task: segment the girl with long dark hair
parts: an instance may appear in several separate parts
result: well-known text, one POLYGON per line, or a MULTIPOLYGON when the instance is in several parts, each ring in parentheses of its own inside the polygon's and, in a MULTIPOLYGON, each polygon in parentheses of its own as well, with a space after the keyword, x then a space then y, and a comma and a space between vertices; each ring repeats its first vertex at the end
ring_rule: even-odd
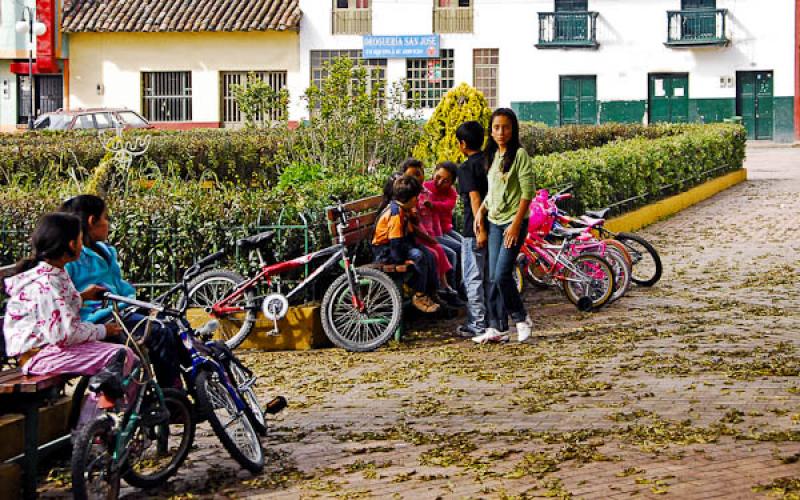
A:
POLYGON ((513 109, 499 108, 490 117, 490 133, 485 152, 486 166, 488 173, 488 193, 482 205, 480 216, 475 218, 475 230, 478 235, 486 223, 483 214, 488 220, 488 264, 489 290, 487 299, 488 327, 485 333, 472 339, 478 343, 508 340, 509 325, 508 320, 509 315, 515 324, 520 342, 526 340, 531 334, 532 323, 513 281, 513 272, 516 260, 527 233, 527 218, 530 202, 536 192, 531 158, 521 146, 519 135, 519 124, 513 109))
POLYGON ((72 215, 60 213, 50 213, 41 218, 31 238, 32 254, 17 264, 17 274, 5 280, 5 287, 10 298, 7 304, 3 330, 8 355, 27 358, 22 367, 23 373, 32 375, 65 374, 94 375, 113 361, 121 349, 126 352, 126 370, 130 370, 137 357, 128 347, 101 341, 119 335, 121 327, 113 323, 99 325, 82 321, 79 313, 82 300, 99 299, 105 289, 97 286, 89 287, 81 293, 77 291, 65 269, 65 265, 77 259, 81 252, 82 246, 80 221, 72 215))
MULTIPOLYGON (((79 218, 83 235, 83 248, 78 259, 68 264, 66 268, 78 291, 98 284, 113 294, 135 298, 136 292, 135 288, 123 278, 117 255, 117 250, 107 242, 110 229, 110 219, 105 201, 98 196, 85 194, 77 196, 68 200, 61 206, 60 211, 73 214, 79 218)), ((171 324, 156 319, 151 324, 151 333, 146 342, 157 380, 163 387, 173 387, 180 383, 178 368, 177 333, 171 324)), ((81 309, 81 319, 100 325, 111 318, 111 307, 102 307, 101 303, 89 301, 81 309)), ((123 317, 125 324, 135 335, 137 326, 143 328, 145 316, 129 309, 123 317)))

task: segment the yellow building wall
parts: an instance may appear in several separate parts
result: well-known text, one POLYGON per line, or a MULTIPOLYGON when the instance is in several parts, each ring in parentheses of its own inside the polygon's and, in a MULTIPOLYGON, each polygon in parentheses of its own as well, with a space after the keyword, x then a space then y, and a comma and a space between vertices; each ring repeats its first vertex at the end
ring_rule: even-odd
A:
POLYGON ((69 108, 106 107, 124 107, 141 112, 141 71, 192 71, 192 102, 193 122, 220 122, 220 71, 283 70, 291 73, 299 70, 299 35, 295 32, 243 32, 225 33, 205 32, 201 33, 80 33, 70 35, 69 108), (98 92, 98 84, 102 84, 102 92, 98 92))

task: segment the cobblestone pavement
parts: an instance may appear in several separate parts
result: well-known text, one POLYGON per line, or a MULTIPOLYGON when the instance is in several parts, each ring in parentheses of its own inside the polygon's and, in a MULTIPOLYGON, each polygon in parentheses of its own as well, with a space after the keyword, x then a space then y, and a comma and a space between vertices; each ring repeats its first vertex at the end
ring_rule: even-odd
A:
MULTIPOLYGON (((537 329, 529 343, 479 347, 451 336, 457 322, 418 323, 410 340, 368 354, 350 354, 334 349, 310 352, 248 354, 245 359, 260 371, 264 399, 281 392, 292 402, 263 443, 269 454, 266 471, 256 478, 238 469, 205 424, 199 428, 196 448, 176 478, 155 496, 294 498, 300 497, 457 498, 559 497, 564 498, 751 498, 800 490, 800 256, 800 148, 750 149, 748 163, 751 180, 640 232, 658 246, 666 268, 662 281, 651 289, 633 289, 623 300, 593 315, 579 313, 556 293, 528 291, 527 301, 537 329)), ((53 469, 47 495, 65 495, 64 470, 53 469)), ((134 499, 144 494, 127 488, 123 496, 134 499)))

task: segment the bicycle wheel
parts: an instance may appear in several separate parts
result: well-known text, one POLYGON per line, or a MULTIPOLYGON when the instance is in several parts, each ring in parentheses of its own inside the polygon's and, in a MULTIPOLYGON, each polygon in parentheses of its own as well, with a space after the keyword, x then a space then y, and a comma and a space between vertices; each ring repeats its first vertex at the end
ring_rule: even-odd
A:
POLYGON ((377 349, 392 337, 400 324, 402 313, 402 299, 399 291, 393 281, 384 273, 378 270, 363 267, 353 270, 358 295, 363 303, 363 310, 357 309, 346 273, 340 276, 333 282, 324 295, 321 306, 322 325, 326 334, 334 344, 349 351, 371 351, 377 349))
POLYGON ((615 246, 607 245, 604 257, 611 266, 614 276, 614 290, 612 296, 609 300, 609 303, 616 301, 626 293, 630 286, 631 281, 632 269, 625 257, 615 246))
POLYGON ((640 236, 630 233, 619 233, 614 237, 625 245, 632 259, 633 264, 632 281, 640 286, 651 287, 660 280, 662 273, 662 265, 659 254, 654 247, 650 243, 640 236))
POLYGON ((233 359, 227 366, 229 376, 236 386, 245 404, 244 411, 255 431, 261 436, 265 436, 267 432, 267 425, 263 410, 260 405, 253 387, 256 378, 253 374, 249 374, 233 359))
POLYGON ((129 453, 123 476, 126 482, 133 486, 145 489, 159 486, 176 473, 188 455, 194 438, 195 430, 195 423, 190 402, 184 392, 173 388, 163 389, 164 404, 168 413, 162 415, 161 422, 146 423, 150 412, 160 411, 157 396, 153 393, 147 395, 142 408, 143 423, 138 426, 128 446, 129 453))
MULTIPOLYGON (((246 279, 237 273, 226 270, 211 270, 200 274, 188 284, 188 307, 193 310, 187 313, 187 317, 195 324, 205 322, 213 318, 207 311, 215 304, 230 294, 238 284, 246 279)), ((215 338, 223 341, 232 349, 238 347, 251 331, 255 323, 256 317, 256 302, 253 290, 246 290, 236 302, 230 303, 231 307, 241 307, 242 311, 217 319, 220 325, 215 334, 215 338)))
POLYGON ((69 430, 75 430, 79 420, 81 411, 85 398, 90 378, 89 376, 81 376, 75 386, 71 399, 70 413, 68 419, 69 430))
POLYGON ((73 445, 73 450, 71 459, 72 487, 73 497, 78 500, 95 499, 118 499, 120 484, 120 476, 118 471, 113 472, 113 457, 115 442, 115 435, 112 419, 104 415, 87 424, 79 433, 73 445))
POLYGON ((572 259, 570 266, 565 267, 563 289, 566 296, 577 307, 582 297, 588 297, 592 302, 592 309, 598 309, 608 302, 614 292, 614 275, 611 267, 606 260, 598 256, 589 254, 584 254, 572 259))
POLYGON ((199 409, 207 418, 219 440, 232 457, 244 468, 255 474, 260 473, 264 465, 264 451, 257 435, 245 413, 237 408, 235 401, 229 392, 227 386, 219 379, 219 375, 215 372, 203 370, 198 374, 195 384, 198 405, 199 409))

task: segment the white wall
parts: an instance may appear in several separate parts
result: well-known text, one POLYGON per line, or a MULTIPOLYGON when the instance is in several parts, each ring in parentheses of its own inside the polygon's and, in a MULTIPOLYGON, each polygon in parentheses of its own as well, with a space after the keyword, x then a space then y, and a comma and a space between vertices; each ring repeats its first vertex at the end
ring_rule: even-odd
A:
MULTIPOLYGON (((717 8, 729 8, 728 35, 732 42, 728 47, 679 49, 664 47, 667 36, 667 10, 680 10, 680 0, 589 0, 589 10, 598 12, 598 50, 576 49, 538 49, 538 12, 553 12, 554 0, 474 0, 474 34, 442 34, 441 47, 455 49, 455 84, 462 82, 472 83, 472 48, 500 48, 500 58, 498 98, 500 106, 509 106, 512 101, 555 101, 559 99, 558 75, 597 75, 598 100, 647 100, 647 74, 655 72, 686 72, 690 74, 690 98, 735 97, 735 88, 720 88, 720 76, 735 76, 737 70, 774 70, 775 96, 789 96, 794 94, 794 0, 717 0, 717 8)), ((303 17, 300 30, 300 72, 289 76, 293 118, 305 117, 307 113, 297 98, 310 85, 309 51, 324 49, 361 49, 363 44, 360 36, 331 35, 331 0, 300 0, 303 17)), ((373 0, 373 35, 426 34, 432 31, 432 0, 373 0)), ((389 60, 387 71, 390 82, 405 77, 405 59, 389 60)))
POLYGON ((192 102, 193 122, 209 123, 220 121, 220 71, 286 70, 288 75, 298 75, 298 35, 294 32, 258 32, 206 33, 81 33, 70 36, 70 69, 69 84, 70 108, 103 107, 125 107, 138 111, 141 107, 141 71, 192 71, 192 102), (100 83, 105 89, 99 95, 96 86, 100 83))

